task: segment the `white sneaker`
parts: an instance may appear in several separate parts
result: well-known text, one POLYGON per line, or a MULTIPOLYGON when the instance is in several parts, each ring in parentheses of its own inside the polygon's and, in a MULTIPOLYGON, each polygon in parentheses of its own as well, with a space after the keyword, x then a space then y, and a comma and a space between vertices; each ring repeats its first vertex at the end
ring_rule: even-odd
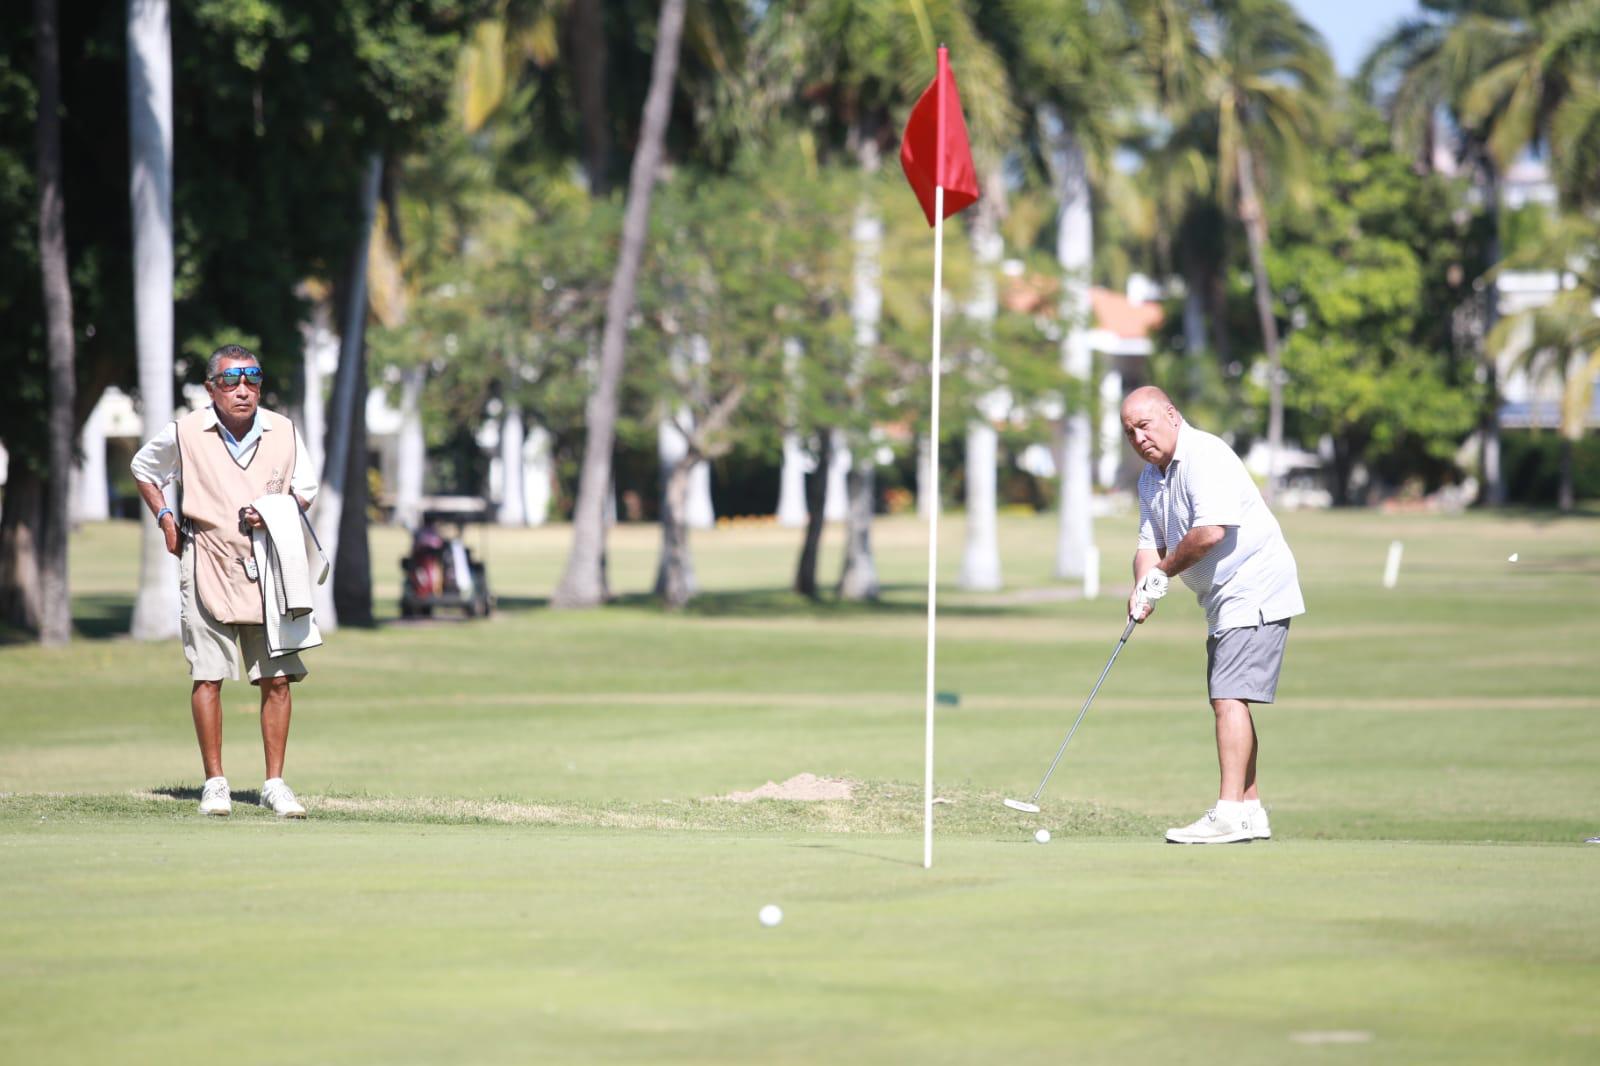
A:
POLYGON ((260 793, 259 804, 272 810, 278 817, 300 819, 306 818, 306 809, 297 799, 292 791, 281 778, 275 778, 264 783, 260 793))
POLYGON ((1272 836, 1271 828, 1267 810, 1263 807, 1250 810, 1247 815, 1248 823, 1253 835, 1253 839, 1260 840, 1270 840, 1272 836))
POLYGON ((226 777, 219 776, 206 779, 203 786, 199 806, 199 813, 209 816, 225 817, 231 815, 231 795, 226 777))
POLYGON ((1236 824, 1221 816, 1214 808, 1188 826, 1169 829, 1166 835, 1166 842, 1180 844, 1204 844, 1247 843, 1256 838, 1250 822, 1253 815, 1245 815, 1236 824))

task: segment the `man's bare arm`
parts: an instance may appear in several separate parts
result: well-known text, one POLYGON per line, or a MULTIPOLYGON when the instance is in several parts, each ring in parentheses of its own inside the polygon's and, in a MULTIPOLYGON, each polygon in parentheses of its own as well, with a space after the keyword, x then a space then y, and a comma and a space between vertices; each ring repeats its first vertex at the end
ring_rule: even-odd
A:
MULTIPOLYGON (((140 495, 152 515, 156 515, 167 506, 164 494, 160 487, 152 483, 135 480, 140 495)), ((161 518, 159 523, 165 538, 167 550, 174 555, 178 555, 180 549, 178 531, 178 523, 175 515, 170 512, 161 518)))
POLYGON ((1164 556, 1158 565, 1170 577, 1175 577, 1204 558, 1207 553, 1226 536, 1228 527, 1218 525, 1194 526, 1169 554, 1164 556))

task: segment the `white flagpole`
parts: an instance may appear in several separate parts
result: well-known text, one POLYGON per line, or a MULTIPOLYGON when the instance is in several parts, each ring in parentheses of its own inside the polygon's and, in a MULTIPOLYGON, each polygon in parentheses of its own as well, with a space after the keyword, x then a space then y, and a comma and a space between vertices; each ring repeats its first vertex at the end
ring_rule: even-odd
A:
POLYGON ((944 210, 944 188, 936 185, 935 228, 936 245, 932 301, 932 338, 931 379, 932 383, 929 481, 931 500, 927 511, 929 518, 928 588, 928 616, 926 672, 925 747, 925 807, 924 868, 931 868, 933 833, 933 792, 936 625, 936 585, 940 502, 939 485, 939 469, 942 303, 942 241, 944 210))

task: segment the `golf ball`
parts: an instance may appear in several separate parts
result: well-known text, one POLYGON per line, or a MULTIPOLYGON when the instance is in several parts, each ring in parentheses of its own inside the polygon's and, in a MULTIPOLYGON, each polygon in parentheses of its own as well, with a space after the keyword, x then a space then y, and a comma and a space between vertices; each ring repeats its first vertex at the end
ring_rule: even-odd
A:
POLYGON ((783 916, 781 908, 774 904, 769 904, 762 907, 759 912, 758 917, 761 924, 767 927, 775 927, 781 923, 783 916))
POLYGON ((1050 832, 1046 829, 1041 828, 1034 833, 1034 838, 1038 843, 1043 844, 1048 843, 1051 838, 1050 832))
POLYGON ((1508 558, 1508 562, 1513 563, 1518 562, 1519 557, 1519 553, 1512 553, 1508 558))

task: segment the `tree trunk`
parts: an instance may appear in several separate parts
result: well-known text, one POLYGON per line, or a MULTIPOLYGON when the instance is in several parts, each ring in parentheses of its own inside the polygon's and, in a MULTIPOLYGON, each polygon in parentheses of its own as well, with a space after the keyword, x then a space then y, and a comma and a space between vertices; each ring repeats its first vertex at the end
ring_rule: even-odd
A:
MULTIPOLYGON (((364 418, 366 391, 364 350, 367 310, 367 266, 372 232, 382 180, 383 160, 380 153, 371 153, 361 192, 362 222, 352 254, 347 280, 342 292, 345 302, 341 325, 339 361, 335 376, 326 449, 314 519, 315 532, 335 571, 332 581, 312 587, 317 624, 325 633, 335 630, 339 622, 337 589, 340 566, 338 552, 343 540, 342 529, 353 436, 357 418, 364 418)), ((364 484, 365 462, 364 453, 359 468, 364 484)), ((365 574, 369 589, 366 598, 370 604, 370 573, 365 574)))
POLYGON ((966 590, 989 591, 1000 589, 1003 583, 997 542, 997 478, 998 435, 992 424, 976 419, 968 423, 966 439, 966 539, 959 585, 966 590))
POLYGON ((1094 363, 1088 335, 1093 325, 1089 289, 1093 266, 1093 232, 1091 191, 1088 181, 1087 162, 1081 143, 1058 118, 1052 156, 1058 200, 1057 258, 1063 272, 1061 315, 1066 328, 1061 350, 1063 368, 1082 388, 1072 407, 1065 411, 1060 458, 1060 509, 1055 574, 1058 579, 1080 579, 1087 575, 1093 539, 1091 496, 1093 476, 1092 437, 1087 389, 1094 363))
POLYGON ((522 457, 525 440, 522 410, 518 405, 508 404, 501 419, 500 429, 501 498, 497 518, 500 525, 523 526, 527 524, 526 495, 523 479, 524 470, 522 457))
POLYGON ((40 639, 47 646, 67 644, 71 635, 71 613, 67 555, 75 433, 74 404, 75 367, 72 298, 68 271, 60 129, 60 80, 59 27, 55 0, 34 0, 39 99, 36 122, 39 252, 48 349, 49 389, 49 479, 46 486, 40 553, 41 618, 40 639))
MULTIPOLYGON (((963 589, 988 591, 1001 588, 1002 580, 997 537, 997 490, 998 435, 990 419, 997 415, 1003 396, 990 395, 979 400, 977 416, 968 420, 967 432, 965 492, 966 534, 959 583, 963 589)), ((998 306, 996 274, 1003 252, 1003 240, 997 228, 1004 190, 998 167, 985 176, 983 198, 979 201, 971 230, 974 263, 973 294, 965 312, 980 336, 991 337, 998 306)), ((986 361, 989 357, 985 352, 978 357, 986 361)))
POLYGON ((1559 453, 1558 510, 1563 513, 1570 513, 1575 509, 1574 458, 1575 448, 1573 439, 1564 432, 1559 434, 1559 453))
MULTIPOLYGON (((876 599, 880 591, 871 544, 876 456, 871 441, 865 433, 850 450, 851 459, 846 476, 846 541, 844 565, 839 584, 839 595, 846 600, 876 599)), ((881 267, 883 224, 868 193, 859 205, 852 230, 854 249, 853 284, 851 307, 857 367, 851 386, 852 394, 859 389, 860 372, 874 356, 878 340, 882 306, 881 267)), ((875 174, 880 163, 875 143, 864 137, 858 153, 864 174, 875 174)), ((863 401, 858 395, 854 402, 860 407, 863 401)))
POLYGON ((688 544, 689 528, 686 518, 693 469, 703 463, 699 456, 689 452, 663 471, 661 518, 662 544, 654 592, 669 609, 678 609, 688 603, 698 590, 688 544))
POLYGON ((36 473, 13 459, 10 465, 4 496, 4 508, 0 515, 0 621, 17 628, 36 631, 41 627, 43 608, 40 583, 39 549, 44 510, 44 483, 36 473))
MULTIPOLYGON (((1483 411, 1480 417, 1482 448, 1481 461, 1484 499, 1490 507, 1503 507, 1507 499, 1501 462, 1499 370, 1495 353, 1489 352, 1485 340, 1499 319, 1498 286, 1492 283, 1488 289, 1479 350, 1484 359, 1486 391, 1483 411)), ((1499 233, 1500 209, 1500 182, 1498 168, 1484 150, 1483 165, 1485 188, 1485 202, 1491 236, 1489 253, 1490 263, 1499 264, 1501 256, 1499 233)))
POLYGON ((832 465, 832 450, 833 430, 823 426, 816 434, 817 451, 814 465, 805 482, 807 518, 802 550, 797 568, 794 586, 795 591, 813 600, 818 599, 819 591, 816 576, 820 543, 825 522, 825 498, 832 465))
POLYGON ((414 529, 420 526, 426 462, 426 444, 422 422, 421 405, 427 372, 424 366, 408 368, 402 375, 400 421, 397 444, 397 465, 393 522, 405 529, 414 529))
POLYGON ((847 477, 854 464, 852 453, 843 431, 832 428, 828 450, 829 464, 825 472, 825 488, 823 506, 824 521, 846 521, 849 509, 847 477))
POLYGON ((871 543, 871 521, 875 498, 875 467, 870 460, 856 464, 848 474, 849 501, 844 564, 838 587, 840 599, 854 601, 877 600, 880 590, 871 543))
MULTIPOLYGON (((793 427, 798 423, 796 402, 792 395, 785 400, 786 428, 782 438, 782 458, 780 474, 780 491, 775 515, 778 526, 798 529, 806 524, 807 518, 805 479, 806 475, 806 458, 799 434, 793 427)), ((786 382, 790 388, 798 388, 799 364, 805 353, 799 339, 787 337, 783 344, 786 382)))
POLYGON ((346 428, 347 444, 347 465, 338 534, 337 559, 332 580, 336 616, 342 625, 371 626, 374 622, 368 527, 369 484, 365 418, 366 376, 366 353, 363 345, 357 349, 357 381, 363 384, 358 393, 362 401, 353 406, 346 428))
POLYGON ((1272 295, 1265 259, 1268 236, 1264 207, 1260 200, 1254 171, 1255 161, 1247 145, 1241 144, 1238 149, 1239 213, 1246 233, 1254 283, 1254 297, 1268 363, 1269 392, 1268 447, 1268 471, 1263 494, 1269 504, 1273 502, 1279 486, 1279 467, 1283 444, 1283 377, 1279 336, 1272 304, 1272 295))
POLYGON ((780 477, 780 494, 776 512, 776 520, 779 526, 790 528, 802 527, 808 523, 806 488, 805 456, 798 433, 791 431, 784 433, 782 444, 782 463, 780 477))
POLYGON ((83 459, 74 467, 71 518, 74 524, 87 521, 102 521, 109 518, 109 485, 106 462, 105 408, 98 402, 91 410, 80 431, 80 448, 83 459))
MULTIPOLYGON (((167 0, 128 0, 127 12, 130 157, 130 192, 134 256, 134 288, 138 381, 145 437, 152 437, 174 418, 174 349, 173 306, 174 260, 172 217, 172 76, 169 8, 167 0)), ((152 521, 141 521, 141 578, 130 629, 135 640, 160 640, 179 635, 178 562, 166 549, 164 534, 152 521)))
POLYGON ((932 456, 931 439, 929 433, 919 433, 916 438, 917 457, 916 482, 917 516, 925 522, 937 508, 940 501, 935 499, 934 474, 932 467, 932 456))
POLYGON ((631 169, 619 259, 607 301, 598 380, 588 403, 585 451, 574 518, 573 542, 566 570, 552 600, 553 606, 570 608, 596 606, 608 598, 603 563, 606 536, 605 497, 609 489, 620 383, 624 365, 627 324, 635 303, 637 276, 648 233, 651 199, 663 152, 686 0, 664 0, 660 13, 650 85, 644 109, 640 141, 631 169))
POLYGON ((303 285, 298 294, 313 301, 310 319, 301 323, 300 330, 303 344, 302 367, 303 380, 302 419, 299 428, 307 450, 306 460, 319 472, 325 469, 326 421, 322 366, 324 352, 337 351, 338 339, 331 328, 329 303, 324 297, 312 293, 303 285))
POLYGON ((605 97, 607 54, 602 13, 602 0, 574 0, 571 18, 571 36, 575 61, 573 66, 575 95, 581 130, 583 150, 583 165, 592 197, 603 198, 609 195, 611 187, 609 174, 610 144, 607 107, 605 97))
POLYGON ((523 483, 526 505, 526 521, 529 526, 543 526, 548 520, 552 493, 551 476, 551 434, 543 425, 536 423, 527 427, 527 436, 523 452, 523 483))

